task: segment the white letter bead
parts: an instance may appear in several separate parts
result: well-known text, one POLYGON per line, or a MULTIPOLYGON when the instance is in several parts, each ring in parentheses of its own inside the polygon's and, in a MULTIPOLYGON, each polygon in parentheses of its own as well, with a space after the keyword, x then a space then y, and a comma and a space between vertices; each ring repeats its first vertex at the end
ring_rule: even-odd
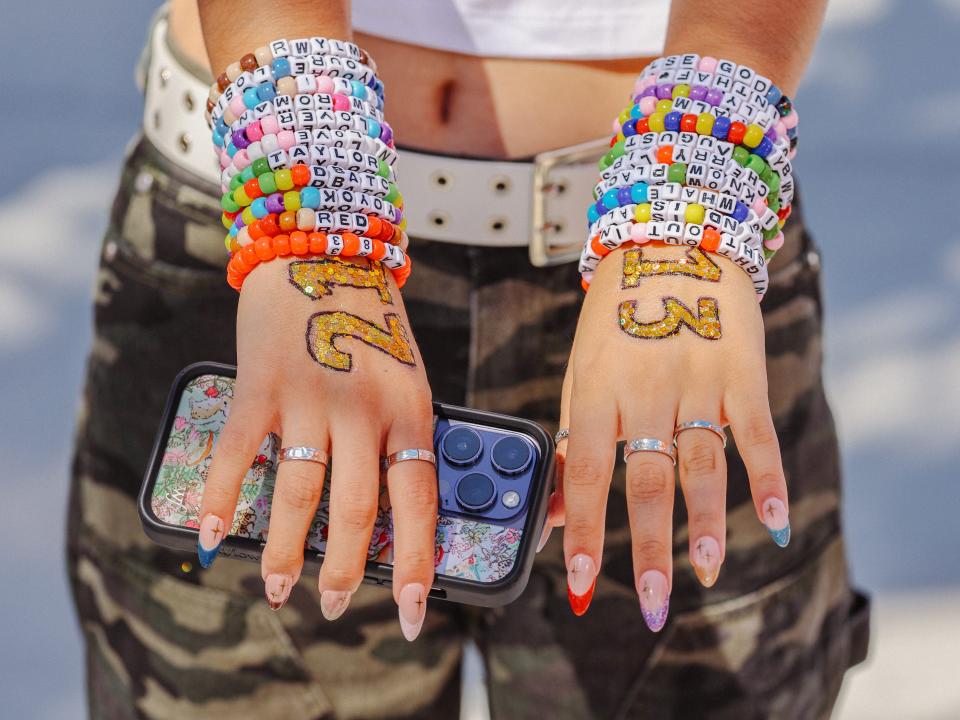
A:
POLYGON ((652 221, 647 223, 646 230, 648 239, 652 241, 657 240, 662 241, 665 237, 665 228, 663 222, 658 222, 652 221))
POLYGON ((712 208, 706 210, 703 223, 707 226, 712 228, 719 229, 722 227, 723 220, 725 216, 717 210, 712 208))
POLYGON ((702 203, 701 197, 703 192, 710 192, 708 191, 701 191, 689 186, 681 186, 680 200, 687 203, 695 203, 699 202, 702 203))
POLYGON ((738 248, 739 244, 733 237, 727 234, 721 234, 721 239, 716 252, 719 254, 729 258, 735 255, 738 248))
POLYGON ((699 195, 698 202, 703 205, 708 209, 716 208, 720 197, 718 193, 712 190, 707 189, 699 190, 699 195))
POLYGON ((290 50, 289 43, 285 40, 278 40, 271 42, 269 48, 274 58, 281 57, 285 57, 290 55, 290 50))
POLYGON ((720 59, 717 64, 716 73, 723 76, 733 76, 738 66, 732 60, 720 59))
POLYGON ((664 222, 667 218, 668 206, 666 200, 655 200, 651 202, 651 220, 659 222, 664 222))
POLYGON ((664 231, 664 242, 671 245, 680 245, 683 241, 684 223, 677 221, 669 221, 665 224, 664 231))
POLYGON ((690 246, 698 246, 703 238, 703 226, 694 223, 690 223, 686 225, 683 236, 683 244, 690 246))

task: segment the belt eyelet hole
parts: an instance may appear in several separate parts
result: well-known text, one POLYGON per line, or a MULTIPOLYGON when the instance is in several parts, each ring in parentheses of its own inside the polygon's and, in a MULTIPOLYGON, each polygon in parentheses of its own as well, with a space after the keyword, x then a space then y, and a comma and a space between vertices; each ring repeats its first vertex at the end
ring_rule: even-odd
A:
POLYGON ((445 226, 447 222, 447 218, 443 213, 435 212, 430 214, 429 218, 432 224, 439 227, 445 226))
POLYGON ((502 194, 508 192, 510 189, 510 182, 508 178, 503 176, 494 178, 491 184, 493 191, 498 194, 502 194))
POLYGON ((505 229, 507 224, 505 219, 501 218, 495 218, 491 221, 490 226, 491 230, 496 232, 500 232, 505 229))
POLYGON ((437 172, 432 176, 432 180, 435 185, 439 187, 445 187, 451 184, 451 179, 445 174, 441 172, 437 172))

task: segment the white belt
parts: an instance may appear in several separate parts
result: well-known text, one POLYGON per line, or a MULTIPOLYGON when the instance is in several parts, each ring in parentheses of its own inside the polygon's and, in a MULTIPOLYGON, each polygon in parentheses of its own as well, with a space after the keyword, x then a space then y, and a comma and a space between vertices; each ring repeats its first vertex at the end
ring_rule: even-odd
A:
MULTIPOLYGON (((519 162, 466 159, 400 149, 398 175, 411 237, 485 247, 529 247, 530 262, 537 267, 577 261, 586 231, 586 207, 598 177, 596 161, 608 149, 608 141, 600 140, 537 155, 532 161, 519 162)), ((220 180, 219 165, 212 151, 204 113, 209 87, 185 67, 171 51, 166 37, 167 19, 161 15, 155 22, 142 65, 145 91, 144 132, 151 143, 171 161, 219 188, 220 180)))

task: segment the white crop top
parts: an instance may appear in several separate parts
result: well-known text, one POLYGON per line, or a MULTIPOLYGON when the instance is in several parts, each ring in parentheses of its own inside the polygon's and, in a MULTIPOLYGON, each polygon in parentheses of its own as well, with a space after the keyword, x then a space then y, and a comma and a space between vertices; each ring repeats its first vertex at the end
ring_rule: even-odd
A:
POLYGON ((357 31, 413 45, 479 56, 551 59, 610 59, 658 55, 662 52, 666 31, 670 0, 353 0, 353 24, 357 31))

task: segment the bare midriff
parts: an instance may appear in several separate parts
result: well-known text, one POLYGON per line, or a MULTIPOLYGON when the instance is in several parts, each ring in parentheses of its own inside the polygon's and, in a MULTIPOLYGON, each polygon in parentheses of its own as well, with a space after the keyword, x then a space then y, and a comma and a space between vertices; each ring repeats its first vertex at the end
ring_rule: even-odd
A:
MULTIPOLYGON (((597 61, 551 61, 477 57, 415 46, 357 33, 354 39, 375 58, 387 92, 387 117, 402 146, 437 153, 493 158, 516 159, 610 135, 612 119, 625 107, 634 78, 650 58, 597 61)), ((170 37, 176 48, 199 66, 208 67, 195 0, 171 0, 170 37)))

